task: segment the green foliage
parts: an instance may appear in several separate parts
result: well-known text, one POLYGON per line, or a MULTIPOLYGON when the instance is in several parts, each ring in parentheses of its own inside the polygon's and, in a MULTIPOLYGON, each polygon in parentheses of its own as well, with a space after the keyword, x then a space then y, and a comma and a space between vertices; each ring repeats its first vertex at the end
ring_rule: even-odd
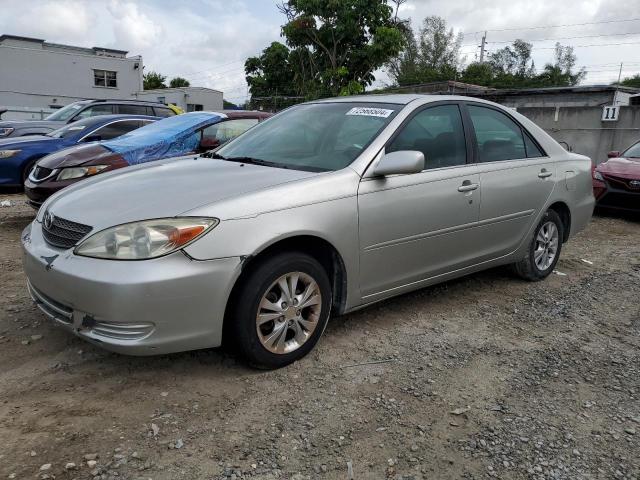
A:
POLYGON ((238 109, 238 105, 223 99, 223 109, 238 109))
POLYGON ((402 32, 392 17, 393 12, 384 0, 288 0, 277 7, 288 19, 281 29, 287 45, 275 42, 265 49, 259 57, 251 57, 245 63, 245 71, 252 97, 279 96, 312 98, 359 93, 374 80, 373 72, 401 50, 403 42, 402 32))
POLYGON ((387 64, 388 73, 397 85, 407 85, 453 79, 457 77, 460 60, 460 49, 462 38, 461 34, 455 35, 452 29, 447 29, 446 21, 442 18, 437 16, 431 16, 425 18, 417 38, 408 23, 402 24, 403 41, 404 49, 387 64))
POLYGON ((640 74, 636 74, 632 76, 624 78, 620 83, 620 85, 630 87, 640 88, 640 74))
POLYGON ((159 72, 151 71, 143 75, 143 89, 146 90, 166 88, 166 84, 164 83, 166 80, 166 76, 162 75, 159 72))
POLYGON ((189 87, 191 83, 187 80, 181 77, 176 77, 172 79, 171 78, 169 85, 172 88, 189 87))

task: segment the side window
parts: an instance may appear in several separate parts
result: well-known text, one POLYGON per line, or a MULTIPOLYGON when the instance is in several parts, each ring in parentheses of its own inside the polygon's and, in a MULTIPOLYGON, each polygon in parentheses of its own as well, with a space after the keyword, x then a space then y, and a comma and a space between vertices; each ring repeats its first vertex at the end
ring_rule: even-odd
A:
POLYGON ((466 164, 466 146, 463 126, 460 111, 457 105, 443 105, 425 109, 417 114, 404 126, 402 130, 386 148, 386 152, 405 150, 415 150, 423 152, 425 159, 425 169, 430 169, 462 165, 466 164))
POLYGON ((236 119, 218 123, 208 127, 203 130, 203 141, 207 141, 207 146, 218 146, 238 136, 246 131, 253 126, 258 123, 258 119, 236 119))
POLYGON ((143 105, 126 104, 118 105, 118 111, 120 114, 135 115, 152 115, 153 113, 151 110, 151 108, 143 105))
POLYGON ((534 158, 546 156, 533 141, 526 132, 524 136, 526 151, 528 158, 534 158))
POLYGON ((90 117, 101 115, 114 114, 114 105, 108 104, 98 104, 89 107, 83 110, 77 115, 73 119, 74 121, 90 117))
POLYGON ((90 134, 90 137, 99 136, 101 140, 107 140, 115 138, 136 129, 140 127, 141 125, 140 121, 136 120, 132 120, 130 121, 123 121, 115 122, 99 128, 90 134))
POLYGON ((488 162, 527 158, 527 154, 522 129, 505 114, 491 108, 469 105, 468 108, 475 132, 478 148, 480 162, 488 162))
POLYGON ((161 117, 168 117, 173 116, 176 114, 171 109, 163 107, 154 107, 155 113, 156 116, 161 117))

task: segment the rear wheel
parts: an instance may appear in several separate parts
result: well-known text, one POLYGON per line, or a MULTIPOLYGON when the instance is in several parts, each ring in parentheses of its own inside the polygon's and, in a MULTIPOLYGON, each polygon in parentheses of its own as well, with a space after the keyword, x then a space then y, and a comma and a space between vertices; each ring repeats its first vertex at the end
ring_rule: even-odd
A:
POLYGON ((235 298, 234 315, 228 320, 233 322, 231 329, 234 339, 249 362, 259 368, 279 368, 305 356, 315 346, 323 332, 329 318, 332 301, 331 284, 323 267, 314 258, 300 252, 288 252, 279 254, 262 262, 249 275, 235 298))
POLYGON ((513 265, 515 272, 522 278, 529 281, 537 281, 546 278, 553 270, 558 262, 562 246, 562 238, 564 238, 564 226, 558 214, 553 210, 548 210, 544 215, 534 231, 526 256, 521 260, 513 265))

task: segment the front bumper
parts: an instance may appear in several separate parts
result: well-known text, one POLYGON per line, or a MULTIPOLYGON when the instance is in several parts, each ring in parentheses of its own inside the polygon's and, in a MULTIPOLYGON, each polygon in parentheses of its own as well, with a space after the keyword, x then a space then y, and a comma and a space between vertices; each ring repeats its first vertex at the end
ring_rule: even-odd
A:
POLYGON ((640 212, 640 191, 633 191, 612 187, 609 185, 598 197, 596 207, 603 209, 634 212, 640 212))
POLYGON ((29 291, 37 306, 58 325, 95 344, 112 351, 134 355, 150 355, 214 347, 221 345, 223 318, 228 297, 235 281, 240 274, 241 260, 236 257, 204 261, 194 261, 180 251, 157 259, 139 261, 121 261, 94 259, 74 255, 71 250, 63 250, 49 246, 44 240, 39 222, 35 221, 22 234, 24 270, 28 280, 29 291))

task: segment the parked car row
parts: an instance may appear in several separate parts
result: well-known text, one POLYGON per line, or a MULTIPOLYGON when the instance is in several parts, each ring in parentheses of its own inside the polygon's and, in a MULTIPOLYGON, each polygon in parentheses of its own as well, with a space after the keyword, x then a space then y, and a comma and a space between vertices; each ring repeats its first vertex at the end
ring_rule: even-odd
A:
POLYGON ((127 166, 192 153, 202 153, 217 147, 271 115, 263 112, 231 111, 226 113, 196 112, 165 118, 136 115, 102 115, 79 120, 44 135, 30 135, 0 140, 0 185, 10 186, 23 185, 30 204, 37 208, 52 194, 61 189, 85 178, 127 166))
POLYGON ((228 117, 215 119, 199 113, 159 120, 118 138, 54 153, 66 161, 37 164, 33 180, 50 179, 68 170, 86 179, 47 198, 22 236, 28 289, 37 306, 53 321, 86 340, 116 352, 146 355, 220 346, 222 342, 233 342, 252 364, 265 368, 281 367, 306 355, 317 343, 332 312, 339 315, 406 292, 491 267, 510 264, 518 275, 529 281, 542 280, 554 270, 564 242, 586 225, 594 208, 591 159, 567 151, 541 129, 519 113, 487 101, 454 96, 378 95, 319 100, 291 107, 229 141, 253 119, 233 125, 228 117))

